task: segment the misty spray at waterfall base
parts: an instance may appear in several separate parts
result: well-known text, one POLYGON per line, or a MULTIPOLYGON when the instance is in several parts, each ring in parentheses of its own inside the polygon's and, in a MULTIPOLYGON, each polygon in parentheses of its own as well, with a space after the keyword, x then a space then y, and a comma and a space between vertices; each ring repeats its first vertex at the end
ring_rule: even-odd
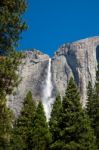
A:
POLYGON ((47 75, 45 81, 45 85, 43 91, 43 96, 42 100, 43 98, 43 102, 45 113, 47 118, 47 122, 49 120, 52 107, 53 101, 54 103, 54 98, 52 97, 52 93, 53 87, 51 77, 51 58, 49 58, 47 70, 47 75))

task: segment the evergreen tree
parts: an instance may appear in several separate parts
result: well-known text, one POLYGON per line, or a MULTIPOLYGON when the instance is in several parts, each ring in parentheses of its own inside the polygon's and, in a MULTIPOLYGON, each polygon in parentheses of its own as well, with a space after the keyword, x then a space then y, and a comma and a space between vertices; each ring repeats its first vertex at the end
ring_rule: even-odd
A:
POLYGON ((26 9, 27 5, 27 1, 25 0, 3 0, 1 1, 0 2, 0 54, 4 54, 9 53, 9 52, 14 50, 17 45, 17 41, 18 41, 20 37, 20 33, 24 30, 26 29, 26 23, 23 21, 22 16, 26 9))
POLYGON ((33 128, 32 142, 33 146, 32 150, 47 150, 50 142, 51 138, 47 122, 46 123, 46 119, 43 106, 41 102, 39 102, 36 112, 33 128))
POLYGON ((10 93, 14 90, 12 89, 17 86, 20 80, 19 79, 18 75, 16 71, 17 71, 20 63, 21 63, 21 59, 24 57, 22 53, 16 52, 11 53, 8 57, 0 57, 3 59, 0 59, 0 92, 3 93, 8 94, 12 94, 10 93))
POLYGON ((58 150, 78 150, 76 149, 83 150, 96 150, 95 144, 95 140, 92 128, 91 128, 89 119, 85 112, 82 108, 80 102, 80 98, 79 93, 75 84, 73 78, 71 78, 68 84, 68 85, 65 96, 62 103, 62 109, 59 120, 59 124, 60 130, 59 134, 59 138, 56 142, 55 141, 51 147, 51 149, 58 150))
POLYGON ((0 150, 10 150, 10 141, 11 137, 12 125, 12 112, 8 109, 10 108, 7 108, 6 104, 6 100, 5 95, 4 95, 0 93, 0 150))
POLYGON ((13 150, 18 150, 16 149, 21 150, 30 150, 32 149, 31 140, 32 140, 31 138, 32 130, 34 119, 36 107, 35 103, 32 99, 32 93, 29 91, 27 94, 23 104, 23 107, 20 115, 17 121, 16 122, 13 134, 12 144, 13 146, 13 150))
POLYGON ((87 108, 86 109, 89 116, 91 120, 91 124, 94 130, 95 136, 96 136, 96 140, 98 148, 99 150, 99 63, 97 68, 96 75, 96 82, 94 90, 94 93, 90 84, 92 83, 89 84, 88 89, 88 97, 87 108))
POLYGON ((9 145, 10 140, 12 133, 11 134, 12 128, 12 113, 8 108, 6 105, 7 101, 6 100, 6 96, 7 94, 11 94, 13 90, 13 88, 17 86, 19 84, 20 80, 17 73, 18 67, 21 62, 21 58, 23 58, 23 54, 21 53, 14 52, 9 55, 10 56, 4 57, 0 57, 0 123, 1 127, 0 130, 0 134, 2 131, 1 137, 2 135, 2 141, 0 138, 0 145, 3 145, 3 146, 5 150, 7 146, 7 150, 8 150, 8 146, 6 145, 9 145), (9 143, 7 139, 6 139, 8 136, 5 136, 5 132, 6 130, 6 135, 10 135, 9 136, 9 143), (6 125, 7 123, 8 125, 8 126, 6 125), (3 137, 7 137, 5 138, 3 137), (2 143, 3 141, 3 144, 2 143))
POLYGON ((92 122, 93 118, 93 115, 95 111, 94 105, 95 99, 94 101, 95 97, 95 93, 93 87, 92 89, 92 85, 90 81, 89 80, 87 91, 87 108, 86 106, 87 113, 89 116, 92 122))
POLYGON ((10 137, 11 139, 12 120, 12 112, 7 108, 6 103, 6 94, 11 94, 13 87, 17 85, 19 81, 18 78, 18 76, 16 72, 18 68, 19 62, 20 60, 19 53, 13 52, 13 54, 10 53, 15 50, 15 48, 17 45, 17 41, 18 41, 20 37, 20 33, 25 29, 26 29, 26 25, 22 18, 22 16, 26 9, 27 5, 26 2, 27 4, 26 0, 1 0, 0 3, 0 55, 7 55, 7 57, 0 57, 0 150, 3 150, 11 148, 10 146, 9 148, 10 137))
POLYGON ((61 97, 59 96, 57 96, 55 102, 54 102, 52 110, 50 119, 49 124, 50 131, 52 135, 52 143, 56 141, 59 137, 58 136, 59 129, 58 126, 58 122, 60 114, 61 108, 61 97))
MULTIPOLYGON (((96 138, 96 140, 98 148, 99 150, 99 63, 98 65, 98 69, 96 73, 96 83, 94 91, 93 98, 89 95, 88 94, 88 99, 87 112, 91 120, 91 124, 94 130, 96 138)), ((88 89, 89 91, 89 88, 88 89)))
POLYGON ((98 63, 98 68, 96 74, 96 80, 95 93, 95 101, 94 106, 95 110, 93 118, 93 124, 92 125, 94 129, 96 137, 96 140, 98 148, 99 150, 99 65, 98 63))

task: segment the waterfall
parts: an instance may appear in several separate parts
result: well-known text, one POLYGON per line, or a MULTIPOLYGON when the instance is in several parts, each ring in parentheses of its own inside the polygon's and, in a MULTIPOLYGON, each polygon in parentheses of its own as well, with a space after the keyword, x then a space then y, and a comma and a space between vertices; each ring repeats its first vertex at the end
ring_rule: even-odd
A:
POLYGON ((51 58, 49 58, 48 66, 47 71, 47 75, 44 88, 43 91, 43 102, 45 113, 47 118, 47 122, 49 120, 51 111, 51 107, 53 103, 53 98, 51 97, 52 95, 52 90, 53 88, 51 78, 51 58))

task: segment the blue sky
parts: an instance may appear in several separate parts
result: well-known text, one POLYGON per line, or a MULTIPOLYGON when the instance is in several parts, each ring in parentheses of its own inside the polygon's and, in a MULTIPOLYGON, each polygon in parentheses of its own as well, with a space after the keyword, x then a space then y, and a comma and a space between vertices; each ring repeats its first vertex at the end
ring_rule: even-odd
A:
POLYGON ((84 38, 94 36, 98 36, 99 34, 99 0, 28 0, 28 8, 24 16, 24 18, 29 26, 27 31, 26 31, 22 34, 22 38, 20 42, 19 41, 19 45, 18 49, 22 50, 35 48, 40 50, 43 52, 48 54, 52 56, 53 54, 63 43, 75 41, 84 38))

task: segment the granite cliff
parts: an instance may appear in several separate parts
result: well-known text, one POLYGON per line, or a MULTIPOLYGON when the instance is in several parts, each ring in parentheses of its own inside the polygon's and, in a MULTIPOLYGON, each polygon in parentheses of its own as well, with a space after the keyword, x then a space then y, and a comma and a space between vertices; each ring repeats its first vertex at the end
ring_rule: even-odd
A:
MULTIPOLYGON (((63 96, 65 92, 66 86, 67 88, 67 83, 71 76, 73 76, 79 88, 81 95, 81 101, 83 106, 87 105, 86 104, 86 96, 88 81, 91 81, 93 86, 94 86, 96 78, 95 73, 96 75, 97 62, 99 62, 99 37, 91 37, 93 38, 89 38, 74 42, 65 44, 63 45, 56 51, 54 56, 51 61, 51 78, 53 86, 52 94, 51 97, 54 98, 56 94, 60 93, 61 96, 63 96)), ((16 116, 19 114, 21 109, 23 100, 27 92, 27 91, 31 90, 34 100, 42 100, 43 95, 42 94, 45 84, 45 80, 47 75, 48 65, 49 56, 40 52, 41 51, 34 50, 30 50, 32 51, 25 51, 26 56, 23 60, 22 58, 22 63, 19 68, 18 72, 21 79, 21 81, 19 85, 15 90, 14 88, 13 94, 9 96, 8 104, 9 106, 14 112, 16 116)))
POLYGON ((55 55, 52 61, 52 68, 53 66, 52 72, 53 76, 53 80, 57 89, 61 95, 64 95, 65 89, 67 85, 67 83, 70 77, 73 76, 80 90, 81 96, 81 101, 84 107, 86 104, 86 88, 88 84, 89 81, 91 81, 93 86, 94 86, 96 78, 96 74, 97 62, 99 62, 99 37, 92 37, 94 38, 89 38, 78 41, 71 43, 63 44, 65 45, 61 46, 55 54, 55 55))

